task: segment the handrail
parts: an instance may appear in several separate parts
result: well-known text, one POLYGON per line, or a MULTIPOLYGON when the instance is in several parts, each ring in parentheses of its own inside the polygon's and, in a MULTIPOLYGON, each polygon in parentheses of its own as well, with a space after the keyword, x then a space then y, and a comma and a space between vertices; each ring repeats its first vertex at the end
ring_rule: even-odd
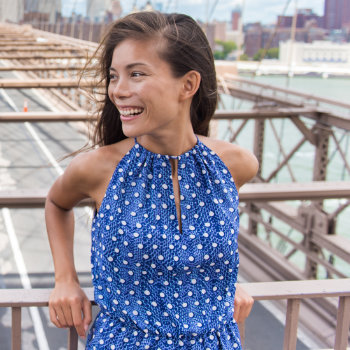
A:
POLYGON ((345 103, 341 101, 331 99, 318 96, 312 94, 308 94, 294 90, 265 84, 261 83, 251 80, 243 78, 227 73, 225 74, 225 78, 241 83, 248 84, 267 89, 281 92, 311 100, 311 99, 316 101, 321 102, 332 105, 336 105, 345 108, 350 109, 350 103, 345 103))
MULTIPOLYGON (((286 319, 283 350, 296 350, 297 329, 300 301, 304 299, 326 297, 338 297, 339 299, 335 337, 334 350, 346 350, 348 343, 348 335, 350 324, 350 279, 326 280, 321 280, 270 282, 244 283, 240 285, 256 300, 287 300, 287 304, 286 319)), ((30 306, 43 307, 47 307, 51 289, 33 289, 29 290, 19 289, 2 289, 0 292, 0 307, 12 307, 12 350, 19 350, 21 346, 21 308, 30 306)), ((69 329, 68 344, 68 350, 76 350, 78 342, 77 334, 74 328, 69 329)), ((85 288, 84 290, 90 300, 93 301, 93 288, 85 288)), ((241 336, 244 342, 244 324, 240 324, 241 336)))
MULTIPOLYGON (((264 202, 292 200, 314 200, 325 199, 350 198, 350 181, 316 181, 304 183, 282 183, 278 184, 272 183, 252 183, 246 184, 241 188, 239 197, 241 202, 258 201, 264 202)), ((48 189, 39 188, 30 190, 24 189, 12 190, 4 191, 0 191, 0 207, 20 208, 29 207, 42 207, 44 206, 48 189)), ((91 205, 91 200, 82 200, 77 206, 91 205)))
MULTIPOLYGON (((0 112, 0 122, 20 122, 29 121, 33 122, 68 121, 84 121, 93 119, 97 119, 97 115, 89 115, 87 111, 75 112, 71 111, 65 112, 59 112, 34 111, 36 112, 0 112)), ((247 118, 261 119, 266 118, 287 118, 299 116, 300 114, 304 115, 308 115, 317 113, 317 109, 307 108, 294 108, 296 109, 279 108, 271 111, 261 110, 256 109, 256 110, 237 111, 233 110, 217 110, 212 118, 222 120, 227 119, 229 120, 247 118)))

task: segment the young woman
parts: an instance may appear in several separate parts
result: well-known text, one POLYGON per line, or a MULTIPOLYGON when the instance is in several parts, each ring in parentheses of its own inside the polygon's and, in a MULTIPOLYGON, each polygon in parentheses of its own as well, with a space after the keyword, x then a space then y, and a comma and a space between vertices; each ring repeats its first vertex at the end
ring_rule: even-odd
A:
POLYGON ((195 21, 186 15, 140 12, 125 17, 115 23, 102 42, 100 49, 101 74, 105 85, 105 97, 95 135, 96 149, 77 155, 53 185, 47 197, 46 210, 47 229, 55 267, 55 287, 50 298, 50 318, 57 327, 75 326, 79 335, 84 336, 91 321, 91 305, 80 287, 74 265, 73 252, 73 207, 81 200, 88 197, 94 199, 96 210, 92 225, 92 241, 91 260, 95 300, 101 309, 88 335, 87 349, 241 349, 237 323, 249 314, 253 300, 240 289, 235 298, 238 263, 237 239, 239 218, 238 213, 238 189, 255 175, 258 167, 256 159, 251 153, 233 144, 208 138, 208 125, 217 105, 217 87, 213 57, 205 35, 195 21))

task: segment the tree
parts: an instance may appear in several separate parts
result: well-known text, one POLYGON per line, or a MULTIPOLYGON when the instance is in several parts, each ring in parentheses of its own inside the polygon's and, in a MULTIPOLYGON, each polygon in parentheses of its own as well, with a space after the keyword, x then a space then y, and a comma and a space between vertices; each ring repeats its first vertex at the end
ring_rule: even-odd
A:
POLYGON ((249 60, 249 58, 247 54, 242 54, 239 58, 240 61, 245 61, 249 60))
POLYGON ((263 49, 259 49, 259 51, 253 56, 253 60, 258 61, 260 61, 265 58, 266 59, 277 59, 279 56, 279 48, 271 48, 267 50, 263 49))
POLYGON ((217 59, 226 59, 228 55, 228 54, 237 49, 237 46, 235 42, 231 41, 225 41, 217 40, 215 41, 216 45, 221 47, 221 50, 215 50, 214 53, 214 58, 217 59))

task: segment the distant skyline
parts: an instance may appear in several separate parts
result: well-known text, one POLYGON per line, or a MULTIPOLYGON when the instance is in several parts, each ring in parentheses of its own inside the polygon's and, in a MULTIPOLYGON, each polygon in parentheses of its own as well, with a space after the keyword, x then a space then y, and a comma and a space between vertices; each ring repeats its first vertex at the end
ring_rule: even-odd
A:
MULTIPOLYGON (((177 0, 173 1, 165 0, 154 0, 151 4, 162 4, 163 11, 170 12, 181 12, 192 16, 205 22, 209 15, 209 20, 230 21, 232 10, 239 6, 243 8, 243 23, 256 22, 261 22, 265 24, 272 24, 276 22, 277 16, 281 14, 288 0, 223 0, 219 1, 215 0, 177 0), (213 12, 211 12, 216 2, 217 4, 213 12)), ((324 0, 291 0, 286 15, 290 15, 294 14, 296 2, 298 8, 311 8, 318 16, 323 16, 324 8, 324 0)), ((75 8, 76 13, 86 15, 86 10, 85 6, 86 0, 62 0, 62 11, 64 16, 69 16, 75 8)), ((126 0, 120 0, 123 10, 123 16, 131 11, 134 1, 126 0)), ((141 7, 146 4, 146 0, 137 1, 137 6, 141 7)))

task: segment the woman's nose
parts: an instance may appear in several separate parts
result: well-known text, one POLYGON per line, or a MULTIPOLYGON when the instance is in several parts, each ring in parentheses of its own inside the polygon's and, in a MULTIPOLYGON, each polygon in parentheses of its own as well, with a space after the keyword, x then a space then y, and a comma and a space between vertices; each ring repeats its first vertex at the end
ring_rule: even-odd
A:
POLYGON ((114 82, 112 92, 114 96, 114 97, 118 98, 129 97, 131 94, 130 85, 127 79, 123 78, 120 77, 117 82, 114 82))

